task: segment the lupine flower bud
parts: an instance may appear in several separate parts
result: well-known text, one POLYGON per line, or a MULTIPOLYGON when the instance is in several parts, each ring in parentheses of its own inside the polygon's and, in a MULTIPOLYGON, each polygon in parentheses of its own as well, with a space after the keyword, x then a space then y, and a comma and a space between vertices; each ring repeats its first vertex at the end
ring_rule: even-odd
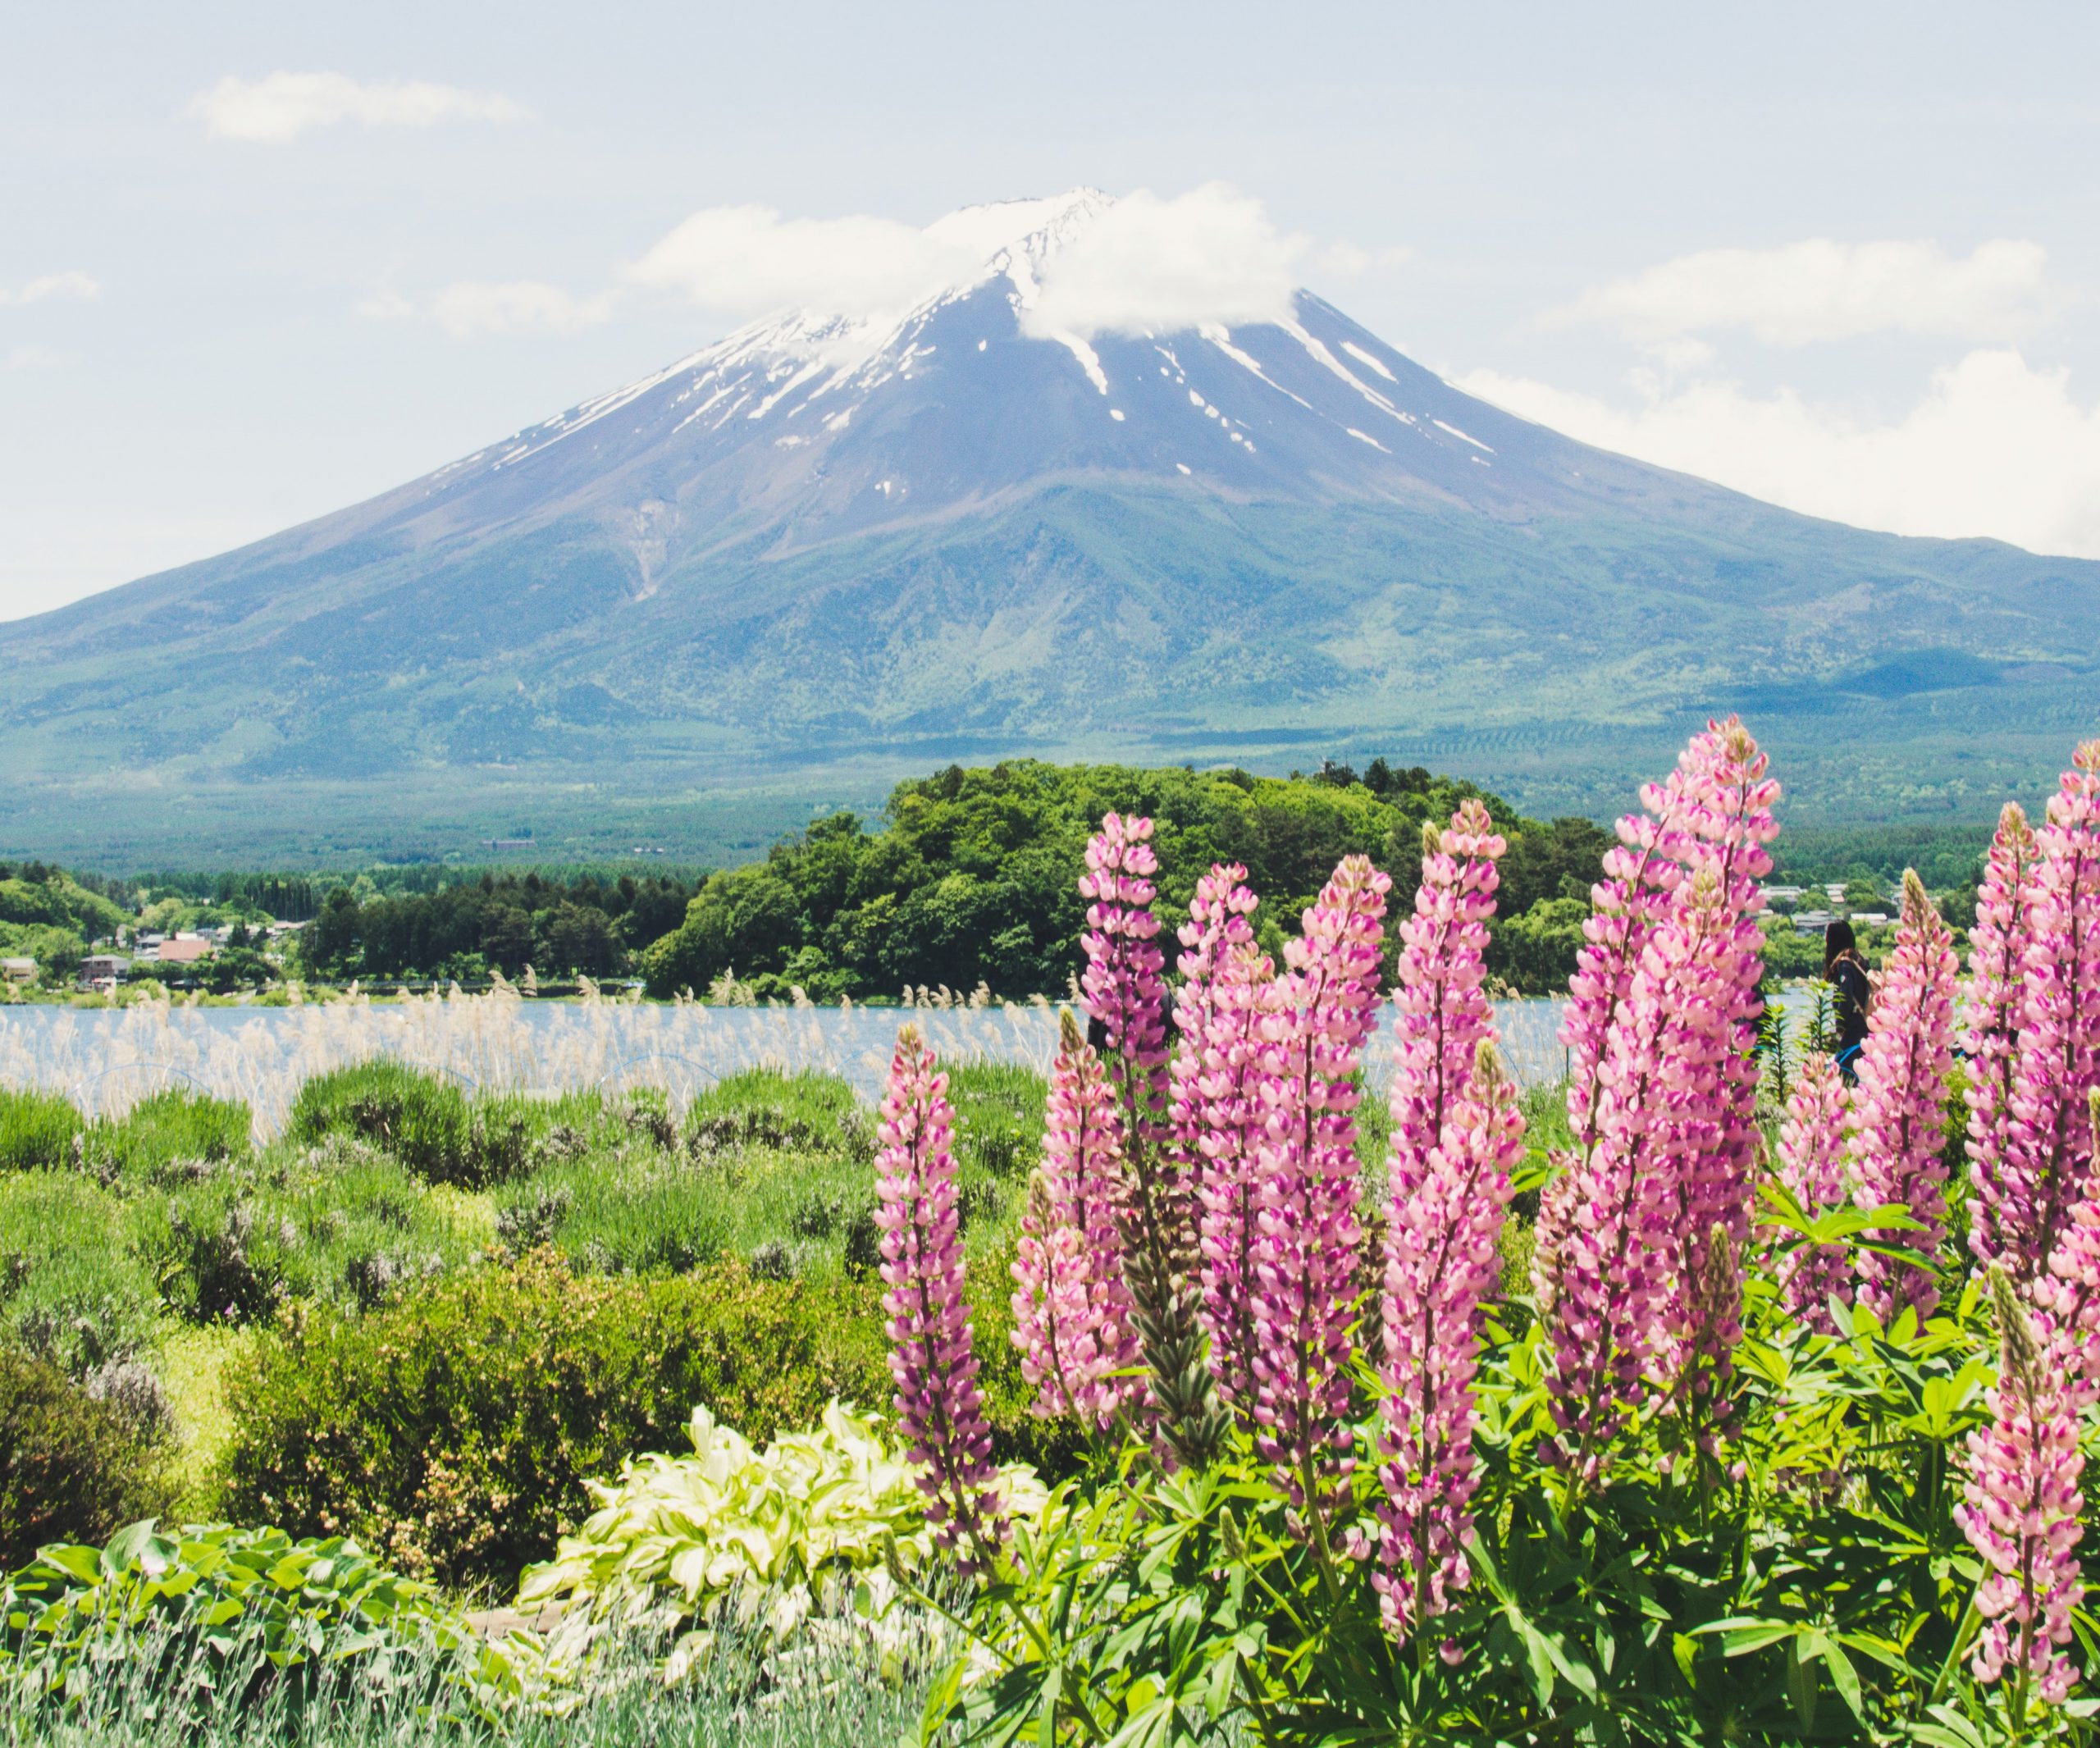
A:
POLYGON ((1144 1395, 1142 1379, 1125 1375, 1139 1359, 1121 1253, 1123 1203, 1121 1133, 1116 1098, 1097 1054, 1084 1042, 1068 1009, 1060 1013, 1060 1042, 1047 1101, 1043 1154, 1014 1264, 1014 1342, 1021 1351, 1024 1376, 1039 1388, 1034 1412, 1048 1416, 1070 1410, 1104 1429, 1144 1395))
POLYGON ((1245 1412, 1252 1410, 1254 1326, 1252 1289, 1257 1236, 1258 1084, 1263 1072, 1262 1027, 1277 990, 1271 961, 1255 948, 1249 919, 1258 904, 1240 866, 1216 866, 1198 883, 1189 921, 1179 933, 1184 946, 1176 1017, 1180 1039, 1173 1065, 1173 1112, 1176 1139, 1193 1170, 1198 1206, 1201 1321, 1209 1340, 1208 1362, 1221 1400, 1245 1412))
POLYGON ((2034 1185, 2023 1173, 2029 1161, 2011 1144, 2016 1053, 2025 1000, 2025 968, 2038 848, 2034 833, 2017 802, 2003 808, 1977 896, 1975 922, 1969 932, 1970 982, 1964 1019, 1970 1063, 1968 1147, 1970 1175, 1975 1191, 1968 1242, 1979 1261, 2001 1261, 2017 1276, 2026 1276, 2038 1265, 2034 1185))
MULTIPOLYGON (((1813 1216, 1849 1201, 1843 1170, 1847 1090, 1839 1070, 1829 1056, 1817 1052, 1806 1057, 1793 1085, 1781 1127, 1776 1155, 1777 1175, 1804 1211, 1813 1216)), ((1843 1244, 1802 1244, 1784 1254, 1777 1273, 1784 1303, 1803 1324, 1823 1334, 1835 1332, 1828 1303, 1833 1296, 1849 1300, 1853 1285, 1849 1250, 1843 1244)))
POLYGON ((1448 1607, 1451 1595, 1471 1581, 1465 1545, 1473 1532, 1471 1501, 1479 1481, 1472 1435, 1477 1410, 1473 1389, 1485 1305, 1499 1285, 1499 1245, 1515 1166, 1523 1156, 1523 1122, 1511 1083, 1501 1070, 1491 1038, 1481 1038, 1467 1085, 1412 1193, 1393 1198, 1387 1231, 1382 1312, 1386 1354, 1381 1444, 1381 1572, 1375 1577, 1388 1631, 1400 1638, 1448 1607))
POLYGON ((900 1030, 880 1112, 876 1212, 896 1410, 938 1546, 958 1551, 966 1566, 980 1563, 1007 1531, 1000 1513, 966 1303, 946 1079, 915 1025, 900 1030))
POLYGON ((2073 1210, 2088 1195, 2094 1158, 2084 1119, 2089 1092, 2100 1083, 2100 739, 2081 745, 2048 806, 2045 824, 2038 835, 2038 857, 2029 906, 2022 1030, 2018 1039, 2008 1138, 2009 1177, 2031 1188, 2034 1213, 2022 1273, 2031 1276, 2043 1269, 2073 1210))
POLYGON ((2004 1271, 1993 1267, 1990 1282, 2002 1335, 2001 1375, 1986 1398, 1992 1419, 1967 1437, 1968 1474, 1954 1518, 1987 1568, 1975 1603, 1984 1623, 1971 1668, 1979 1682, 1996 1682, 2010 1668, 2025 1673, 2045 1701, 2061 1703, 2078 1673, 2064 1651, 2074 1636, 2070 1614, 2084 1595, 2079 1563, 2082 1458, 2078 1445, 2078 1421, 2004 1271))
POLYGON ((1904 876, 1902 912, 1893 947, 1880 974, 1848 1120, 1847 1170, 1860 1207, 1901 1204, 1919 1226, 1885 1235, 1892 1244, 1916 1255, 1916 1264, 1869 1251, 1860 1253, 1859 1298, 1887 1325, 1907 1306, 1923 1321, 1938 1305, 1938 1289, 1932 1267, 1945 1235, 1942 1110, 1945 1083, 1952 1064, 1952 1037, 1957 965, 1950 934, 1913 870, 1904 876))
POLYGON ((1196 1239, 1186 1186, 1170 1152, 1172 1136, 1167 1113, 1163 956, 1157 941, 1150 819, 1111 815, 1089 846, 1080 893, 1092 900, 1083 944, 1089 961, 1082 984, 1089 1014, 1104 1028, 1111 1083, 1117 1090, 1123 1147, 1121 1257, 1130 1307, 1130 1324, 1151 1376, 1151 1397, 1158 1411, 1156 1431, 1176 1459, 1191 1467, 1207 1463, 1225 1431, 1226 1420, 1208 1370, 1193 1270, 1196 1239))
POLYGON ((1304 919, 1303 937, 1286 947, 1290 968, 1277 1011, 1266 1019, 1257 1252, 1253 1298, 1258 1343, 1253 1363, 1257 1451, 1275 1467, 1301 1523, 1329 1521, 1345 1499, 1353 1439, 1345 1419, 1349 1394, 1348 1331, 1354 1308, 1358 1192, 1353 1077, 1374 1018, 1387 877, 1358 855, 1343 860, 1304 919))
POLYGON ((1479 1043, 1493 1034, 1492 1013, 1484 990, 1484 960, 1498 880, 1495 861, 1505 847, 1482 803, 1468 798, 1454 815, 1447 829, 1424 824, 1422 876, 1413 915, 1399 924, 1402 945, 1393 1000, 1395 1034, 1394 1070, 1388 1096, 1391 1121, 1388 1166, 1389 1189, 1396 1205, 1419 1184, 1449 1115, 1466 1093, 1479 1043))

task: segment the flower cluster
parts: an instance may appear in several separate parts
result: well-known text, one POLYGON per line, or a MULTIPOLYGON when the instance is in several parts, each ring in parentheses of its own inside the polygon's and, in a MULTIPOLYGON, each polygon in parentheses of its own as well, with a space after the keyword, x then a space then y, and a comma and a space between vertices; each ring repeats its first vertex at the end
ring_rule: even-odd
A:
POLYGON ((1644 790, 1645 815, 1622 821, 1577 968, 1564 1031, 1573 1070, 1568 1104, 1576 1139, 1541 1209, 1533 1280, 1550 1338, 1561 1455, 1585 1483, 1602 1473, 1620 1430, 1651 1393, 1705 1423, 1714 1418, 1739 1326, 1740 1259, 1748 1229, 1751 1169, 1755 1156, 1755 1073, 1748 1050, 1759 1015, 1758 879, 1769 869, 1776 790, 1761 751, 1736 719, 1696 737, 1669 782, 1644 790))
POLYGON ((966 1303, 946 1079, 915 1025, 906 1025, 899 1033, 880 1109, 876 1210, 896 1412, 920 1479, 938 1545, 956 1551, 965 1564, 978 1564, 1007 1532, 1000 1513, 966 1303))
POLYGON ((1253 1400, 1253 1272, 1256 1247, 1261 1108, 1258 1088, 1265 1071, 1262 1027, 1279 989, 1271 961, 1256 948, 1249 919, 1258 901, 1246 883, 1244 867, 1216 865, 1198 882, 1189 922, 1179 932, 1183 947, 1176 1015, 1180 1043, 1172 1068, 1172 1109, 1176 1140, 1194 1181, 1198 1230, 1199 1312, 1218 1394, 1225 1403, 1250 1413, 1253 1400))
POLYGON ((1870 1250, 1861 1253, 1860 1299, 1887 1325, 1906 1306, 1923 1321, 1938 1304, 1938 1285, 1930 1266, 1944 1238, 1943 1085, 1952 1065, 1952 1043, 1957 964, 1950 934, 1915 873, 1906 870, 1901 921, 1873 1003, 1847 1124, 1847 1166, 1858 1205, 1864 1208, 1893 1204, 1905 1207, 1916 1225, 1888 1235, 1892 1244, 1916 1256, 1916 1262, 1870 1250))
MULTIPOLYGON (((1848 1198, 1843 1163, 1847 1100, 1844 1081, 1832 1057, 1816 1052, 1805 1059, 1790 1094, 1778 1135, 1775 1162, 1778 1178, 1803 1211, 1811 1215, 1842 1205, 1848 1198)), ((1824 1334, 1834 1331, 1830 1298, 1850 1299, 1853 1275, 1847 1248, 1843 1244, 1804 1244, 1783 1254, 1777 1271, 1783 1302, 1804 1325, 1824 1334)))
POLYGON ((2025 1274, 2035 1237, 2034 1185, 2020 1175, 2025 1161, 2012 1145, 2016 1052, 2024 1013, 2030 906, 2037 856, 2035 836, 2018 803, 2007 803, 2001 814, 1976 899, 1975 920, 1969 932, 1970 979, 1964 1028, 1970 1063, 1968 1150, 1975 1198, 1970 1233, 1970 1247, 1981 1262, 2002 1261, 2016 1274, 2025 1274))
POLYGON ((1014 1344, 1020 1349, 1024 1376, 1036 1390, 1035 1412, 1047 1417, 1069 1412, 1105 1429, 1144 1394, 1142 1379, 1130 1375, 1139 1357, 1121 1257, 1122 1177, 1121 1129, 1115 1098, 1098 1054, 1084 1041, 1068 1010, 1060 1014, 1060 1048, 1053 1064, 1047 1104, 1043 1163, 1037 1171, 1013 1268, 1014 1344))
POLYGON ((1479 1481, 1472 1435, 1477 1412, 1473 1390, 1483 1312, 1499 1281, 1499 1247, 1513 1169, 1523 1154, 1523 1120, 1491 1038, 1481 1038, 1467 1081, 1411 1193, 1394 1197, 1389 1219, 1381 1308, 1386 1348, 1381 1440, 1381 1571, 1375 1577, 1387 1627, 1399 1637, 1448 1607, 1450 1595, 1471 1581, 1464 1546, 1472 1531, 1471 1502, 1479 1481))
POLYGON ((2011 1668, 2051 1703, 2063 1701, 2077 1673, 2062 1649, 2072 1641, 2071 1613, 2084 1595, 2076 1546, 2080 1539, 2081 1475, 2078 1417, 2045 1358, 2006 1276, 1995 1268, 1991 1279, 2002 1337, 2000 1378, 1986 1396, 1991 1419, 1968 1435, 1968 1475, 1954 1518, 1986 1565, 1975 1604, 1984 1622, 1972 1666, 1978 1680, 1994 1682, 2011 1668))
POLYGON ((1347 1422, 1349 1341, 1358 1250, 1354 1078, 1374 1020, 1388 878, 1360 855, 1343 860, 1303 919, 1303 938, 1287 944, 1288 974, 1262 1028, 1264 1074, 1257 1086, 1261 1136, 1258 1146, 1257 1235, 1253 1287, 1255 1449, 1274 1466, 1303 1522, 1326 1522, 1344 1498, 1353 1440, 1347 1422))
POLYGON ((1089 902, 1083 942, 1087 963, 1080 983, 1088 1013, 1102 1029, 1122 1099, 1127 1138, 1133 1148, 1144 1148, 1157 1139, 1166 1105, 1166 1006, 1163 952, 1157 940, 1159 924, 1152 909, 1157 860, 1151 847, 1152 820, 1110 813, 1088 845, 1079 891, 1089 902))
POLYGON ((2029 1193, 2033 1209, 2020 1272, 2039 1274, 2078 1204, 2093 1193, 2093 1157, 2090 1134, 2084 1120, 2089 1094, 2100 1082, 2100 740, 2081 745, 2049 805, 2041 831, 2029 906, 2022 1023, 2016 1053, 2007 1176, 2029 1193))
POLYGON ((1505 849, 1483 803, 1468 799, 1443 829, 1424 824, 1421 879, 1412 916, 1399 924, 1402 945, 1393 1000, 1395 1019, 1394 1074, 1388 1098, 1391 1123, 1387 1180, 1395 1212, 1422 1181, 1448 1118, 1466 1093, 1480 1043, 1493 1034, 1492 1014, 1484 990, 1485 957, 1499 878, 1495 862, 1505 849))

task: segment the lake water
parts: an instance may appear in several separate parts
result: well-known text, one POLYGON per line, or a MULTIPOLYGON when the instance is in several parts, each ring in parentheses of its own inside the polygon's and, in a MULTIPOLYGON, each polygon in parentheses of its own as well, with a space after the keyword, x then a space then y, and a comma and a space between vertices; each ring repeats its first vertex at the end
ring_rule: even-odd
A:
MULTIPOLYGON (((249 1102, 265 1133, 279 1126, 304 1079, 348 1063, 386 1056, 446 1075, 466 1088, 544 1092, 593 1085, 612 1090, 653 1085, 681 1102, 737 1070, 760 1066, 838 1073, 868 1100, 878 1098, 897 1031, 906 1019, 918 1020, 943 1060, 1023 1061, 1046 1073, 1056 1047, 1054 1008, 996 1003, 983 1008, 710 1007, 616 1002, 537 1002, 485 997, 384 1002, 349 1000, 294 1007, 146 1006, 77 1010, 25 1005, 0 1008, 0 1081, 63 1092, 90 1114, 116 1111, 164 1086, 185 1085, 249 1102)), ((1494 1005, 1504 1054, 1520 1084, 1551 1082, 1564 1073, 1565 1053, 1557 1038, 1562 1002, 1540 998, 1494 1005)), ((1381 1089, 1390 1073, 1389 1012, 1381 1003, 1378 1040, 1367 1054, 1367 1079, 1381 1089)))

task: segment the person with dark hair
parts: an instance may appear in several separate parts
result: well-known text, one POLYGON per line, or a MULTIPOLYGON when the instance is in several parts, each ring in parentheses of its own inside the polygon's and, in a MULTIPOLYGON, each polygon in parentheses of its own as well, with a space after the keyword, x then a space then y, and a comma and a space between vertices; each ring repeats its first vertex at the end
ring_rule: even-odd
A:
POLYGON ((1836 1030, 1834 1059, 1847 1083, 1856 1082, 1858 1058, 1865 1041, 1871 988, 1867 968, 1858 951, 1855 933, 1848 920, 1838 918, 1826 925, 1823 979, 1834 988, 1836 1030))

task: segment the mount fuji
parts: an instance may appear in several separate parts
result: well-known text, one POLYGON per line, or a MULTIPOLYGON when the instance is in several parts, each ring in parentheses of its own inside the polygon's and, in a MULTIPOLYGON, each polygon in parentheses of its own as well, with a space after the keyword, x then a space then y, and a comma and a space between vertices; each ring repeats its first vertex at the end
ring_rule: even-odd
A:
POLYGON ((1812 519, 1573 441, 1460 393, 1307 290, 1261 322, 1084 333, 1056 327, 1043 284, 1112 202, 1081 190, 952 213, 928 232, 979 266, 898 315, 781 314, 361 505, 0 630, 0 791, 19 848, 253 854, 455 847, 485 825, 537 818, 575 846, 600 849, 644 831, 715 849, 821 799, 867 799, 900 772, 1019 752, 1273 764, 1380 751, 1481 774, 1533 806, 1604 810, 1710 710, 1740 707, 1783 755, 1810 806, 1969 811, 2009 783, 2033 783, 2092 722, 2100 564, 2037 557, 1997 542, 1906 540, 1812 519))

